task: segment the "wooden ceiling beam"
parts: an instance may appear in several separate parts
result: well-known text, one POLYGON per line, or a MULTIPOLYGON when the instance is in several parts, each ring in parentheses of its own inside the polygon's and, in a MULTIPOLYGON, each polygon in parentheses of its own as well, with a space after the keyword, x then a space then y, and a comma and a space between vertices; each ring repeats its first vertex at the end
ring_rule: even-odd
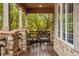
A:
POLYGON ((54 9, 50 8, 27 8, 26 11, 28 13, 53 13, 54 9))
POLYGON ((54 4, 52 3, 53 4, 47 3, 18 3, 19 6, 24 9, 26 13, 53 13, 54 11, 54 4), (41 5, 42 5, 42 7, 38 6, 41 5))

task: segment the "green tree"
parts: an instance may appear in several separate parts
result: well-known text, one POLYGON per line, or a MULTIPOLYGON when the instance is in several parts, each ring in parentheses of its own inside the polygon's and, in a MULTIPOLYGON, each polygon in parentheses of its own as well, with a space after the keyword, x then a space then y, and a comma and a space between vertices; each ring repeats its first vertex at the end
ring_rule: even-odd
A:
POLYGON ((24 11, 22 14, 22 28, 25 28, 25 25, 26 15, 24 11))
POLYGON ((10 18, 9 22, 10 30, 17 29, 18 29, 19 25, 19 14, 17 6, 15 3, 11 3, 10 6, 9 10, 10 8, 10 18))
POLYGON ((30 31, 49 31, 50 30, 51 22, 51 17, 49 17, 53 14, 40 14, 36 13, 38 14, 29 14, 28 19, 28 26, 30 31))
POLYGON ((0 31, 2 29, 3 21, 3 5, 4 4, 0 3, 0 31))

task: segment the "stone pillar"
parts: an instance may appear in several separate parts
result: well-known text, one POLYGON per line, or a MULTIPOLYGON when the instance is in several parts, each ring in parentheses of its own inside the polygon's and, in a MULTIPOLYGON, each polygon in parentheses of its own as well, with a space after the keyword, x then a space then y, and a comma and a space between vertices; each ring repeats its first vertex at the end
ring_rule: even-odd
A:
MULTIPOLYGON (((2 31, 7 32, 5 31, 9 31, 9 4, 7 3, 3 3, 3 24, 2 31)), ((8 47, 7 49, 8 45, 6 44, 6 47, 4 47, 8 50, 8 47)), ((5 35, 4 35, 6 38, 8 40, 7 36, 8 37, 9 36, 5 35)), ((7 41, 6 42, 8 43, 8 41, 7 41)), ((7 52, 8 52, 9 51, 7 51, 7 52)))
POLYGON ((14 44, 14 39, 12 35, 8 35, 7 46, 7 51, 9 56, 13 56, 14 52, 13 54, 13 44, 14 46, 13 42, 14 44))
POLYGON ((24 50, 27 50, 27 33, 29 32, 28 27, 28 14, 26 14, 26 20, 25 21, 26 29, 24 37, 25 40, 23 40, 25 46, 23 47, 25 47, 24 50))
POLYGON ((5 31, 9 31, 9 4, 8 3, 4 3, 3 6, 3 18, 4 16, 3 21, 3 29, 1 30, 5 31))
MULTIPOLYGON (((26 51, 26 38, 25 34, 27 34, 23 31, 22 30, 22 8, 19 8, 19 28, 21 32, 20 31, 21 35, 22 33, 21 40, 19 40, 19 48, 20 48, 25 51, 26 51)), ((28 23, 27 18, 27 14, 26 17, 26 21, 25 22, 27 28, 27 21, 28 23)))
POLYGON ((19 8, 19 29, 22 30, 22 8, 19 8))

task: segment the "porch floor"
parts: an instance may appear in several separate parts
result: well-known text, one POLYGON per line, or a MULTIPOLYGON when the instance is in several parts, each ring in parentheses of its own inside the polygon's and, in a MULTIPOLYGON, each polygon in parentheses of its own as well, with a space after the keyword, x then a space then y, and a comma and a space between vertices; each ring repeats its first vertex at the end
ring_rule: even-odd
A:
POLYGON ((29 46, 28 47, 26 53, 23 55, 22 53, 23 57, 24 55, 27 56, 58 56, 58 55, 54 50, 50 44, 44 44, 46 43, 41 44, 41 47, 39 43, 37 43, 29 46))

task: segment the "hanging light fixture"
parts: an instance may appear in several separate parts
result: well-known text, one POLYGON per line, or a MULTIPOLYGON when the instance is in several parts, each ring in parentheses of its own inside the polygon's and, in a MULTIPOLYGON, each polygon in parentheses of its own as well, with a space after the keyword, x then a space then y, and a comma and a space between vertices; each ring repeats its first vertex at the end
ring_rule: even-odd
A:
POLYGON ((39 7, 42 7, 42 5, 39 5, 39 7))

